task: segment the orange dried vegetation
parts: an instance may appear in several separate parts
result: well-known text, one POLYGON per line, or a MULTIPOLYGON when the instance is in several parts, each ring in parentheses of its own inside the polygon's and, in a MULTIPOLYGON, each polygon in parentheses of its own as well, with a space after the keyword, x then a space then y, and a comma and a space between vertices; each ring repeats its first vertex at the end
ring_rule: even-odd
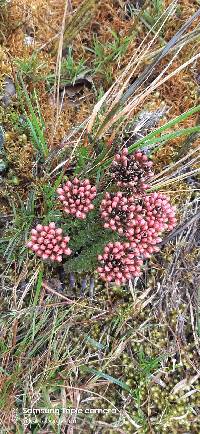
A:
MULTIPOLYGON (((51 50, 61 30, 65 1, 46 0, 15 0, 9 6, 9 26, 8 33, 5 38, 5 46, 11 59, 21 58, 26 59, 37 49, 40 58, 44 63, 43 75, 55 72, 56 59, 51 50), (28 46, 24 43, 25 34, 32 34, 34 38, 34 45, 28 46)), ((113 0, 109 2, 102 0, 98 5, 96 13, 90 23, 78 34, 73 42, 73 51, 76 60, 84 57, 90 65, 91 53, 86 49, 91 46, 95 33, 103 45, 114 40, 110 30, 112 29, 123 38, 136 30, 137 34, 131 43, 126 54, 119 65, 113 65, 117 77, 132 55, 134 48, 138 46, 147 33, 147 29, 135 15, 131 20, 126 19, 122 6, 122 2, 117 2, 113 0)), ((90 113, 94 102, 94 98, 91 92, 84 91, 83 98, 72 102, 65 98, 55 135, 54 131, 56 112, 56 105, 51 95, 46 91, 44 82, 40 81, 37 85, 41 109, 46 125, 47 142, 53 147, 59 146, 68 130, 84 120, 90 113)), ((152 95, 147 103, 149 109, 154 109, 164 102, 170 109, 170 117, 176 116, 184 111, 188 110, 197 100, 193 66, 177 75, 160 87, 158 92, 152 95)), ((197 8, 196 2, 185 1, 181 2, 178 12, 169 20, 164 29, 165 39, 169 40, 185 21, 197 8)), ((160 164, 165 164, 171 160, 179 147, 182 139, 180 139, 167 145, 161 153, 156 153, 160 164)), ((186 60, 191 54, 191 50, 195 49, 194 45, 189 46, 180 53, 178 61, 174 62, 172 69, 186 60)), ((67 13, 66 21, 70 18, 71 14, 83 1, 75 0, 72 3, 72 10, 67 13)), ((184 125, 188 126, 194 123, 194 119, 189 119, 184 125)), ((160 47, 158 43, 151 48, 154 50, 160 47)), ((163 61, 158 68, 158 72, 163 68, 163 61)), ((98 90, 98 76, 95 81, 98 90)), ((171 2, 166 1, 165 7, 171 2)), ((30 84, 30 89, 34 85, 30 84)), ((152 39, 150 35, 148 40, 152 39)))

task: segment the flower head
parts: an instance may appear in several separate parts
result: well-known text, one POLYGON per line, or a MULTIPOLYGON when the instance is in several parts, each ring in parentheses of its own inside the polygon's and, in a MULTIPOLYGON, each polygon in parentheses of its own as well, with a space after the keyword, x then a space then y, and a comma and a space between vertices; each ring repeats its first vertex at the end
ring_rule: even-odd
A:
POLYGON ((170 203, 169 198, 164 194, 159 192, 155 192, 148 195, 145 195, 143 199, 143 206, 145 214, 145 220, 149 228, 154 228, 158 234, 166 230, 172 230, 176 224, 175 209, 170 203))
POLYGON ((127 196, 126 193, 119 192, 117 193, 106 193, 100 205, 101 216, 104 221, 104 227, 109 228, 123 236, 131 240, 138 238, 137 234, 145 232, 150 236, 154 233, 158 235, 164 231, 173 229, 176 223, 175 212, 175 208, 170 203, 168 198, 163 193, 157 193, 145 194, 140 198, 133 196, 127 196))
POLYGON ((67 181, 62 187, 58 188, 57 191, 59 198, 62 203, 66 214, 70 214, 80 219, 85 219, 88 212, 94 208, 94 206, 91 202, 96 196, 96 187, 91 186, 89 179, 81 180, 77 179, 79 178, 75 178, 71 181, 67 181))
MULTIPOLYGON (((176 223, 175 212, 175 208, 170 203, 168 198, 163 193, 157 193, 145 194, 140 197, 128 196, 125 193, 119 192, 117 193, 106 193, 100 207, 101 212, 101 216, 104 221, 104 227, 109 228, 118 233, 129 241, 129 248, 131 248, 134 253, 135 257, 143 258, 148 258, 153 253, 159 251, 159 247, 158 244, 163 240, 160 236, 164 231, 173 229, 176 223)), ((100 272, 101 277, 109 281, 110 275, 113 279, 113 272, 107 275, 104 270, 100 272)))
POLYGON ((111 166, 110 171, 111 171, 113 180, 116 181, 118 186, 131 189, 134 193, 141 194, 149 187, 148 182, 152 178, 153 174, 152 167, 152 163, 145 154, 141 151, 137 151, 131 155, 128 154, 128 149, 124 148, 121 153, 115 155, 114 160, 111 166))
POLYGON ((152 228, 149 228, 149 229, 145 231, 141 228, 136 227, 134 231, 134 234, 130 240, 130 245, 138 255, 143 258, 148 258, 150 257, 152 253, 158 252, 159 250, 158 244, 160 243, 162 239, 158 236, 157 232, 152 228))
MULTIPOLYGON (((106 193, 102 201, 100 206, 101 216, 104 221, 104 227, 118 232, 120 236, 124 236, 131 240, 134 233, 134 228, 137 224, 137 220, 135 219, 135 215, 137 215, 137 204, 135 204, 135 198, 132 196, 128 196, 124 193, 120 192, 115 193, 106 193)), ((141 220, 141 226, 145 227, 144 226, 145 222, 141 220)))
POLYGON ((67 256, 71 254, 71 250, 68 247, 68 243, 70 238, 68 236, 62 237, 62 228, 56 228, 55 222, 51 222, 48 226, 44 226, 39 224, 35 228, 31 230, 31 240, 27 243, 27 247, 33 251, 36 255, 44 260, 49 259, 52 261, 61 262, 63 253, 67 256))
POLYGON ((106 245, 104 249, 103 254, 98 256, 98 260, 100 261, 100 265, 97 270, 103 280, 109 282, 114 282, 118 285, 125 283, 127 280, 140 275, 141 273, 141 267, 143 263, 142 259, 137 256, 135 251, 131 247, 130 243, 126 243, 114 242, 106 245))

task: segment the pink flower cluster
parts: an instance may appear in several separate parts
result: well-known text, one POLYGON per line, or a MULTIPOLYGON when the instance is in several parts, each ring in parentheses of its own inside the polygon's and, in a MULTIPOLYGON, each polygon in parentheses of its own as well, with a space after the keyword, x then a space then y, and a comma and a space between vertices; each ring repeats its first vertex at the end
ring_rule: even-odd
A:
POLYGON ((168 231, 173 229, 176 223, 175 211, 175 207, 171 206, 171 205, 167 196, 159 192, 155 192, 148 195, 145 195, 143 199, 145 212, 145 218, 149 227, 153 227, 159 234, 165 230, 169 230, 168 231))
MULTIPOLYGON (((173 229, 176 223, 175 210, 170 204, 168 199, 163 193, 153 193, 149 195, 143 195, 140 199, 128 196, 125 193, 119 192, 115 194, 106 193, 101 205, 101 216, 105 222, 104 227, 109 228, 128 239, 129 243, 120 243, 121 249, 124 245, 124 251, 131 250, 131 256, 135 259, 137 267, 141 266, 144 258, 148 258, 153 253, 159 251, 158 243, 162 240, 160 236, 163 231, 173 229)), ((108 264, 106 255, 110 244, 105 247, 103 258, 106 260, 101 263, 101 267, 98 269, 101 277, 109 282, 113 280, 118 284, 119 282, 119 275, 123 274, 123 280, 121 277, 121 284, 125 279, 136 276, 135 271, 132 264, 127 261, 125 271, 120 271, 118 275, 115 273, 116 265, 116 260, 115 253, 118 255, 116 248, 109 256, 109 264, 108 264)), ((103 261, 101 255, 99 260, 103 261)))
MULTIPOLYGON (((124 193, 120 192, 115 193, 105 193, 104 199, 102 201, 100 206, 101 216, 104 221, 105 221, 104 226, 105 228, 109 228, 115 231, 129 239, 131 239, 134 234, 134 226, 136 225, 135 216, 139 217, 138 212, 142 207, 136 204, 133 196, 128 196, 124 193)), ((144 225, 145 221, 140 217, 140 223, 144 225)))
POLYGON ((152 168, 152 164, 142 152, 138 151, 131 156, 128 155, 128 151, 125 147, 121 154, 115 155, 114 161, 111 167, 111 171, 114 179, 121 188, 126 187, 126 191, 114 193, 106 193, 101 203, 100 207, 101 217, 104 222, 104 227, 117 232, 121 236, 127 239, 127 242, 117 243, 110 243, 105 247, 102 257, 100 254, 99 258, 101 265, 98 270, 102 279, 109 282, 113 281, 117 284, 123 283, 128 279, 139 275, 143 260, 159 250, 158 245, 161 241, 160 235, 166 230, 172 230, 176 224, 175 209, 170 203, 168 198, 164 194, 157 192, 146 195, 145 191, 148 187, 147 183, 153 175, 152 168))
POLYGON ((59 198, 62 203, 64 207, 64 211, 66 214, 70 214, 80 219, 85 219, 87 214, 90 210, 94 209, 94 205, 90 202, 96 197, 96 187, 90 185, 90 180, 86 179, 82 181, 75 177, 72 181, 67 181, 63 187, 58 188, 57 191, 59 198))
POLYGON ((71 254, 71 250, 68 247, 68 243, 70 238, 68 236, 62 237, 62 228, 56 228, 55 222, 51 222, 48 226, 44 226, 40 224, 37 225, 36 228, 31 230, 31 241, 27 242, 27 247, 33 251, 36 255, 44 260, 49 259, 52 261, 62 262, 62 254, 68 255, 67 256, 71 254))
MULTIPOLYGON (((151 168, 152 164, 142 152, 138 151, 131 156, 125 147, 121 154, 116 154, 112 167, 113 178, 121 188, 125 187, 125 191, 120 191, 113 193, 106 192, 100 206, 100 213, 105 227, 114 231, 127 240, 120 242, 111 242, 105 246, 103 253, 97 257, 101 264, 97 270, 104 281, 114 282, 118 285, 125 283, 127 280, 140 275, 143 260, 159 250, 158 244, 161 240, 160 235, 166 230, 172 230, 176 224, 175 209, 171 205, 168 198, 162 193, 154 193, 148 194, 144 192, 148 187, 147 181, 154 175, 151 168)), ((31 239, 26 246, 44 260, 49 259, 53 261, 61 262, 63 254, 70 255, 71 251, 68 246, 69 236, 63 236, 61 228, 56 228, 55 222, 51 222, 48 226, 38 225, 31 232, 31 239)), ((72 181, 68 181, 61 187, 57 189, 57 193, 66 214, 70 214, 79 219, 85 219, 88 212, 94 209, 92 202, 96 196, 96 187, 91 185, 89 179, 81 180, 75 177, 72 181)))
POLYGON ((143 262, 142 259, 136 257, 134 252, 129 243, 114 242, 106 245, 104 249, 103 254, 98 256, 98 260, 100 261, 100 265, 97 270, 103 280, 108 282, 115 281, 116 284, 119 285, 126 282, 130 278, 139 276, 141 273, 141 266, 143 262))
POLYGON ((103 227, 109 228, 132 241, 136 238, 141 238, 140 234, 146 231, 149 239, 151 239, 154 233, 154 237, 165 230, 172 230, 176 223, 175 212, 175 208, 171 206, 167 197, 161 193, 154 193, 147 195, 143 195, 140 199, 133 196, 127 196, 126 193, 118 192, 117 194, 105 193, 104 199, 102 200, 100 208, 102 218, 105 222, 103 227))
POLYGON ((118 186, 131 189, 134 192, 138 194, 143 193, 148 187, 148 181, 153 177, 152 164, 153 164, 143 152, 137 151, 131 155, 128 154, 128 149, 124 148, 121 153, 115 155, 114 160, 111 166, 110 171, 112 175, 113 180, 116 181, 118 186))

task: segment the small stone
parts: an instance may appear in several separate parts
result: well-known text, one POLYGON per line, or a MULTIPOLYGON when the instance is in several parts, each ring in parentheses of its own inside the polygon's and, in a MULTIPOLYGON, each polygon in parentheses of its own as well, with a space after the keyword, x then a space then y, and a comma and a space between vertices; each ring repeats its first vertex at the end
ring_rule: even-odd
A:
POLYGON ((4 159, 0 158, 0 173, 1 175, 5 173, 6 172, 8 168, 8 164, 4 159))
POLYGON ((7 76, 5 78, 4 85, 3 94, 0 98, 0 102, 4 107, 8 107, 9 106, 11 102, 13 97, 16 95, 16 90, 15 85, 11 77, 7 76))

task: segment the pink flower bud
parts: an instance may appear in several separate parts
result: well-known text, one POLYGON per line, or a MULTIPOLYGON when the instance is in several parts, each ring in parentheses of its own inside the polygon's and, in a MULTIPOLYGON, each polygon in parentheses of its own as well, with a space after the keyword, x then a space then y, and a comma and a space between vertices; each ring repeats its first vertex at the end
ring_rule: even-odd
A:
POLYGON ((63 229, 59 228, 55 230, 56 235, 61 235, 62 234, 62 230, 63 229))
POLYGON ((44 242, 44 238, 43 237, 39 237, 38 239, 38 243, 41 244, 44 242))
POLYGON ((51 229, 55 229, 56 227, 55 223, 53 222, 52 221, 49 225, 50 230, 51 229))
POLYGON ((55 230, 54 229, 50 229, 49 232, 50 235, 55 235, 55 230))
POLYGON ((81 211, 77 211, 76 214, 77 219, 78 218, 82 218, 82 214, 81 211))
POLYGON ((31 241, 27 243, 27 246, 28 248, 32 248, 33 247, 33 243, 31 241))
POLYGON ((71 253, 71 249, 69 248, 65 249, 64 250, 64 254, 66 255, 70 255, 71 253))
POLYGON ((61 188, 59 188, 55 191, 57 191, 58 195, 62 195, 63 193, 63 189, 61 188))
POLYGON ((39 245, 38 244, 34 244, 32 248, 32 250, 36 252, 39 248, 39 245))
POLYGON ((62 262, 62 256, 57 255, 55 259, 57 262, 62 262))
POLYGON ((54 249, 53 247, 53 252, 57 253, 59 250, 60 250, 58 245, 55 245, 54 249))
POLYGON ((48 258, 48 255, 45 253, 42 254, 42 259, 45 260, 48 258))
POLYGON ((36 231, 39 232, 41 232, 43 230, 43 226, 39 224, 36 226, 36 231))
POLYGON ((31 230, 31 234, 37 236, 38 234, 37 230, 33 229, 31 230))

